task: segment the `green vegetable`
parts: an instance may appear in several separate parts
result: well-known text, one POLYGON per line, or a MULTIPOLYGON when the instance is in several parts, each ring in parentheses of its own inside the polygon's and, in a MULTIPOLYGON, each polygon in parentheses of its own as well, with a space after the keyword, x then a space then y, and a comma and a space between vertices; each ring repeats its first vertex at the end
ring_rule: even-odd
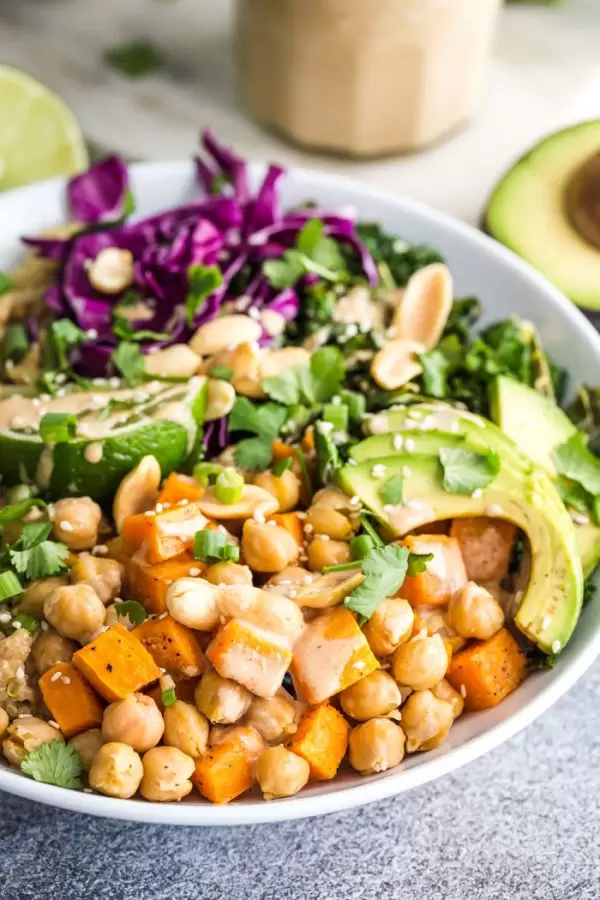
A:
POLYGON ((138 345, 132 342, 122 341, 111 355, 111 360, 118 370, 131 385, 137 384, 143 376, 145 367, 144 358, 138 345))
POLYGON ((233 369, 229 367, 221 365, 216 365, 208 373, 211 378, 218 379, 226 381, 231 381, 233 374, 233 369))
POLYGON ((361 560, 369 555, 376 545, 372 537, 366 533, 353 538, 350 543, 350 547, 353 560, 361 560))
POLYGON ((363 421, 366 411, 366 399, 362 394, 348 390, 341 390, 340 394, 342 401, 347 408, 350 422, 352 425, 359 424, 363 421))
POLYGON ((426 571, 427 567, 427 563, 431 561, 434 557, 433 553, 420 554, 410 553, 408 560, 407 577, 413 577, 426 571))
POLYGON ((44 511, 48 509, 45 502, 39 498, 34 497, 21 500, 20 502, 4 507, 0 509, 0 526, 10 523, 21 521, 30 510, 35 507, 44 511))
POLYGON ((206 562, 230 561, 236 563, 239 559, 239 548, 229 540, 229 538, 223 532, 216 530, 203 530, 196 532, 194 539, 194 558, 206 562))
POLYGON ((403 477, 399 474, 395 474, 386 480, 379 491, 379 495, 384 503, 394 506, 402 503, 404 494, 403 485, 403 477))
POLYGON ((163 341, 169 339, 169 334, 165 332, 157 332, 142 329, 136 330, 128 319, 124 317, 116 316, 113 322, 113 334, 120 340, 127 342, 158 341, 163 341))
POLYGON ((322 415, 323 420, 331 424, 335 432, 346 432, 348 428, 349 422, 348 408, 340 404, 329 403, 324 405, 322 415))
POLYGON ((70 552, 64 544, 47 540, 52 528, 52 523, 27 523, 23 528, 20 536, 16 543, 8 548, 8 557, 12 566, 18 574, 23 576, 29 581, 33 581, 58 574, 67 569, 66 560, 70 552))
POLYGON ((578 484, 594 497, 600 494, 600 460, 587 447, 587 436, 581 432, 577 432, 564 443, 555 448, 553 456, 558 472, 578 484))
POLYGON ((170 687, 161 692, 161 699, 164 707, 166 708, 172 706, 176 703, 177 698, 176 696, 175 687, 170 687))
POLYGON ((301 448, 297 446, 296 453, 301 472, 302 480, 309 504, 312 499, 314 491, 310 469, 306 456, 301 448))
POLYGON ((56 413, 48 412, 43 415, 40 421, 39 428, 40 437, 45 444, 68 443, 72 442, 76 438, 77 424, 77 419, 74 414, 64 413, 56 413))
POLYGON ((359 520, 363 530, 372 540, 376 547, 383 547, 384 543, 375 529, 370 520, 369 513, 364 511, 359 514, 359 520))
POLYGON ((327 402, 338 393, 343 383, 345 375, 343 355, 337 347, 323 347, 312 354, 308 364, 302 364, 286 370, 279 375, 264 379, 261 385, 266 394, 272 399, 287 406, 302 404, 310 406, 327 402))
POLYGON ((193 475, 196 480, 203 487, 208 487, 217 476, 222 472, 224 467, 216 463, 204 462, 196 464, 193 470, 193 475))
POLYGON ((423 390, 426 395, 436 398, 443 398, 447 396, 448 390, 448 375, 451 369, 451 365, 450 361, 441 350, 436 349, 425 352, 419 355, 419 360, 423 369, 422 378, 423 390))
POLYGON ((198 311, 212 293, 222 285, 223 279, 220 269, 216 266, 207 266, 200 264, 189 266, 188 273, 188 280, 189 288, 185 303, 185 311, 186 321, 188 325, 192 324, 198 311))
POLYGON ((236 465, 243 469, 262 471, 270 466, 272 459, 272 441, 265 437, 262 436, 243 440, 237 445, 234 455, 236 465))
POLYGON ((317 470, 318 476, 321 484, 325 485, 334 479, 335 472, 339 469, 342 463, 338 449, 329 430, 322 430, 324 423, 316 423, 314 431, 314 435, 317 470))
POLYGON ((14 616, 11 624, 14 627, 21 627, 33 634, 36 634, 40 629, 41 625, 41 621, 33 616, 25 613, 19 613, 14 616))
POLYGON ((2 603, 22 593, 23 593, 23 587, 17 576, 11 571, 5 571, 0 573, 0 603, 2 603))
POLYGON ((345 598, 344 604, 347 608, 356 613, 364 620, 368 620, 383 600, 395 594, 403 583, 407 573, 409 553, 409 548, 389 545, 382 547, 374 547, 362 562, 363 582, 355 588, 349 596, 345 598))
POLYGON ((287 457, 277 461, 272 467, 272 473, 277 477, 281 477, 285 471, 292 467, 293 461, 292 457, 287 457))
POLYGON ((235 504, 241 499, 244 486, 244 477, 231 467, 227 467, 217 477, 214 487, 215 496, 219 502, 228 505, 235 504))
POLYGON ((0 296, 6 293, 14 288, 13 282, 9 275, 2 271, 0 271, 0 296))
POLYGON ((343 281, 348 277, 345 261, 337 242, 333 239, 325 236, 324 231, 325 226, 321 220, 315 218, 307 222, 298 235, 295 248, 286 251, 281 258, 263 262, 263 272, 272 287, 279 289, 291 287, 305 274, 316 274, 327 281, 334 282, 343 281))
POLYGON ((6 328, 3 339, 3 349, 2 349, 4 360, 14 363, 19 363, 25 356, 29 347, 29 341, 25 327, 20 324, 9 324, 6 328))
POLYGON ((445 447, 440 450, 439 457, 444 472, 443 481, 443 487, 448 493, 471 494, 475 491, 484 489, 494 480, 500 469, 501 463, 500 458, 495 452, 478 453, 457 448, 451 448, 445 447))
POLYGON ((77 789, 82 787, 81 776, 83 769, 81 757, 74 747, 59 740, 56 740, 42 744, 27 755, 21 764, 21 772, 37 781, 66 788, 77 789))
MULTIPOLYGON (((382 283, 386 286, 392 288, 405 285, 413 273, 431 263, 443 261, 437 251, 426 245, 410 245, 394 235, 387 233, 378 223, 358 223, 356 230, 360 239, 371 253, 376 263, 382 283)), ((350 258, 350 265, 353 272, 360 272, 360 262, 355 251, 347 251, 350 258)))
POLYGON ((266 403, 259 406, 244 397, 237 396, 229 418, 229 426, 231 431, 249 432, 257 436, 238 442, 234 457, 237 466, 244 469, 265 469, 270 465, 272 458, 272 445, 287 417, 287 411, 285 407, 274 403, 266 403))
POLYGON ((85 333, 69 319, 60 319, 53 322, 50 327, 43 351, 43 367, 48 372, 70 372, 68 355, 71 349, 85 341, 85 333))
POLYGON ((143 623, 146 619, 148 614, 142 605, 138 602, 134 600, 127 600, 129 601, 116 602, 115 607, 116 611, 119 616, 127 617, 132 624, 137 626, 143 623))
POLYGON ((165 62, 163 54, 154 44, 144 40, 137 40, 121 44, 107 50, 104 54, 104 61, 107 65, 121 74, 131 78, 143 77, 155 72, 164 66, 165 62))

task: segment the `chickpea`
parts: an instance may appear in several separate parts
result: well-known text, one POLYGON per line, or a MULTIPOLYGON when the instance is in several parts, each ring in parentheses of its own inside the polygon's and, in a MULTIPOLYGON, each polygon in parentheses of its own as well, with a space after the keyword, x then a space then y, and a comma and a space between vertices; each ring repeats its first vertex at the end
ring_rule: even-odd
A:
POLYGON ((297 508, 300 498, 300 492, 301 484, 296 474, 289 467, 279 477, 270 472, 263 472, 256 475, 254 479, 254 484, 261 487, 266 490, 276 498, 278 502, 280 511, 284 512, 297 508))
POLYGON ((137 791, 143 776, 144 770, 140 756, 132 747, 126 744, 117 742, 111 742, 101 746, 94 757, 89 771, 88 780, 91 787, 99 792, 116 798, 127 799, 131 798, 137 791))
POLYGON ((352 527, 347 517, 340 512, 334 509, 325 507, 316 507, 312 506, 307 512, 305 523, 306 530, 317 535, 325 535, 334 540, 348 540, 352 537, 353 531, 352 527))
POLYGON ((453 718, 456 719, 463 713, 464 707, 464 699, 460 693, 454 689, 450 683, 445 679, 443 679, 431 689, 432 694, 438 699, 446 702, 450 704, 453 710, 453 718))
POLYGON ((32 648, 32 656, 37 675, 42 675, 57 664, 70 662, 74 653, 79 648, 76 643, 54 632, 46 632, 42 631, 37 635, 32 648))
POLYGON ((298 584, 299 585, 309 584, 314 580, 315 576, 305 568, 298 566, 288 566, 270 577, 265 585, 270 588, 282 585, 298 584))
POLYGON ((104 605, 95 590, 87 584, 77 584, 58 588, 47 598, 44 604, 44 617, 56 630, 61 636, 85 643, 104 623, 106 615, 104 605))
POLYGON ((123 574, 123 568, 120 563, 112 559, 93 556, 85 551, 79 555, 72 565, 70 575, 72 583, 86 583, 92 587, 105 605, 109 603, 119 596, 121 590, 123 574))
POLYGON ((32 582, 24 591, 20 598, 18 607, 19 611, 39 618, 43 618, 43 609, 46 598, 57 588, 68 584, 68 580, 63 577, 52 577, 32 582))
POLYGON ((123 699, 112 703, 105 709, 102 724, 102 735, 105 741, 123 743, 128 745, 138 752, 142 753, 156 746, 161 739, 164 731, 164 724, 162 716, 156 703, 152 698, 140 693, 134 693, 123 699))
POLYGON ((404 705, 402 711, 402 725, 407 738, 406 748, 409 753, 414 752, 443 732, 449 729, 454 719, 452 706, 448 703, 435 697, 431 690, 419 690, 411 694, 404 705))
POLYGON ((256 776, 265 800, 292 796, 297 793, 307 784, 310 774, 310 767, 306 760, 281 746, 265 749, 258 758, 256 769, 256 776))
POLYGON ((439 732, 439 733, 429 740, 422 743, 419 748, 420 751, 427 751, 432 750, 436 748, 442 744, 447 738, 450 731, 450 727, 449 727, 439 732))
POLYGON ((274 742, 279 740, 297 730, 297 720, 296 707, 292 701, 281 695, 277 695, 270 698, 255 698, 252 702, 247 718, 248 723, 253 726, 265 741, 274 742))
POLYGON ((164 743, 178 749, 193 759, 197 759, 206 752, 209 729, 208 719, 189 703, 178 700, 172 705, 164 709, 164 743))
POLYGON ((502 627, 504 623, 504 613, 500 605, 490 592, 473 582, 468 582, 468 584, 452 596, 448 610, 448 616, 450 624, 460 636, 466 639, 471 638, 486 640, 494 636, 502 627))
POLYGON ((444 677, 448 666, 448 656, 444 642, 439 633, 431 636, 418 636, 397 648, 392 658, 392 672, 395 680, 416 690, 424 690, 432 687, 444 677))
POLYGON ((340 693, 340 703, 345 714, 356 720, 363 721, 380 716, 385 716, 401 704, 401 693, 397 682, 386 672, 382 670, 376 670, 344 690, 340 693))
POLYGON ((308 563, 312 571, 321 570, 326 567, 349 562, 351 558, 350 548, 348 543, 340 541, 333 541, 324 536, 317 536, 310 544, 307 549, 308 563))
POLYGON ((216 602, 220 592, 216 586, 201 578, 185 577, 176 580, 167 588, 166 601, 167 610, 175 620, 191 628, 202 631, 211 631, 217 626, 220 617, 216 602))
POLYGON ((8 714, 4 709, 0 707, 0 738, 2 738, 6 731, 9 725, 10 720, 8 714))
POLYGON ((59 541, 65 543, 70 550, 75 551, 89 550, 97 544, 98 530, 102 515, 100 507, 90 497, 81 497, 79 498, 68 498, 57 501, 54 507, 54 537, 59 541))
POLYGON ((56 740, 65 741, 62 733, 55 727, 40 718, 33 716, 24 716, 13 721, 6 730, 6 735, 2 743, 2 749, 5 757, 12 765, 19 766, 28 754, 43 744, 56 740))
POLYGON ((157 802, 168 802, 180 800, 191 792, 193 786, 190 779, 195 770, 195 760, 175 747, 161 746, 150 750, 143 755, 143 776, 140 786, 140 792, 145 799, 157 802))
POLYGON ((209 739, 209 746, 212 747, 224 742, 233 740, 238 741, 242 744, 246 753, 248 759, 252 764, 256 761, 265 748, 265 742, 255 729, 251 726, 247 725, 217 726, 211 728, 209 739))
POLYGON ((214 724, 231 724, 237 722, 248 710, 252 701, 252 695, 246 688, 234 681, 222 677, 213 670, 209 670, 203 674, 195 689, 194 698, 197 709, 214 724))
POLYGON ((98 727, 78 734, 68 742, 79 754, 81 758, 84 771, 89 771, 91 767, 93 760, 99 750, 105 743, 101 730, 98 727))
POLYGON ((343 512, 349 513, 352 509, 349 496, 344 492, 337 488, 329 488, 323 488, 316 492, 312 499, 311 508, 313 509, 316 507, 333 509, 343 512))
POLYGON ((399 764, 404 757, 405 735, 401 727, 387 718, 373 718, 353 728, 349 737, 349 759, 353 768, 362 774, 372 774, 385 771, 399 764))
POLYGON ((219 562, 210 566, 205 572, 203 577, 209 582, 214 585, 252 584, 252 572, 248 566, 231 562, 219 562))
POLYGON ((249 518, 244 524, 242 535, 242 553, 249 566, 256 572, 278 572, 296 560, 298 553, 298 546, 292 535, 285 529, 278 525, 271 525, 267 523, 259 523, 249 518))
POLYGON ((389 598, 380 603, 376 610, 364 627, 363 631, 375 655, 382 657, 390 655, 402 644, 409 640, 412 632, 414 621, 414 612, 409 602, 401 598, 389 598))

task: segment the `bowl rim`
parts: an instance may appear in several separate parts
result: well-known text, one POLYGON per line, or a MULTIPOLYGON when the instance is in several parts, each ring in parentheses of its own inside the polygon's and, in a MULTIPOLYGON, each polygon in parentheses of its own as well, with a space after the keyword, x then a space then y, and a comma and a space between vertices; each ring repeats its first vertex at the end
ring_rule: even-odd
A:
MULTIPOLYGON (((462 767, 508 740, 541 715, 573 686, 600 654, 600 625, 581 651, 571 659, 560 661, 536 696, 503 721, 438 757, 431 755, 410 769, 402 769, 379 780, 366 779, 359 784, 335 786, 326 792, 266 802, 262 799, 239 805, 219 806, 204 802, 189 804, 163 804, 137 800, 121 800, 83 791, 74 791, 30 780, 18 772, 0 766, 0 790, 27 799, 71 811, 109 818, 153 824, 196 826, 225 826, 273 823, 339 812, 393 796, 427 783, 462 767)), ((352 204, 361 198, 377 201, 444 228, 478 251, 491 256, 516 273, 529 285, 541 293, 570 330, 583 332, 600 363, 600 336, 581 311, 541 274, 511 251, 471 225, 419 201, 374 187, 351 177, 289 165, 286 170, 289 174, 311 182, 317 193, 321 185, 345 188, 353 194, 352 204)), ((36 194, 43 193, 56 197, 64 188, 67 179, 56 178, 9 191, 0 198, 0 205, 10 203, 31 203, 36 194)), ((193 162, 187 160, 133 163, 129 168, 134 176, 160 178, 161 173, 180 174, 183 181, 192 171, 193 162)), ((253 162, 248 165, 251 175, 256 178, 265 171, 266 163, 253 162)))

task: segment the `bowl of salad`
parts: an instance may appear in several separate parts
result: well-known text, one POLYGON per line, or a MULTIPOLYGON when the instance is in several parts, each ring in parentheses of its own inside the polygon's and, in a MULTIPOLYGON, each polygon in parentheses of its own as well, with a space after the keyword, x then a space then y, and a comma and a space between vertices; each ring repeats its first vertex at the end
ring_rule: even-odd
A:
POLYGON ((200 153, 194 161, 128 166, 113 156, 72 179, 47 182, 4 195, 0 232, 1 391, 0 396, 0 789, 79 812, 157 823, 223 825, 276 821, 336 811, 397 794, 454 770, 509 738, 559 698, 596 658, 600 644, 600 613, 592 578, 600 557, 599 338, 581 314, 525 263, 471 228, 420 205, 329 175, 247 163, 205 132, 200 153))

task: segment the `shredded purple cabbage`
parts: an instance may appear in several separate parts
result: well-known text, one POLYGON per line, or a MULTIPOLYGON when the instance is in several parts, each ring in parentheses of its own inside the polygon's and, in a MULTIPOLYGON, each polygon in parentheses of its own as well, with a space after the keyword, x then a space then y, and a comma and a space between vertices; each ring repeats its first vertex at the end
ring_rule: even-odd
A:
MULTIPOLYGON (((111 156, 70 181, 66 192, 72 218, 85 226, 83 231, 66 239, 28 237, 22 240, 41 255, 60 264, 57 279, 46 294, 46 302, 59 316, 67 316, 88 334, 88 341, 72 351, 71 362, 77 372, 94 377, 112 373, 110 357, 118 342, 113 330, 114 310, 131 291, 144 308, 145 316, 131 323, 134 328, 168 334, 168 338, 139 342, 142 352, 189 339, 197 326, 217 316, 225 304, 241 312, 275 310, 288 322, 299 315, 302 290, 319 278, 315 275, 303 275, 297 286, 280 291, 271 286, 262 271, 264 260, 277 259, 294 246, 299 232, 312 217, 323 221, 326 235, 351 246, 359 256, 366 279, 372 284, 378 283, 375 262, 356 234, 354 217, 314 208, 281 212, 278 187, 285 173, 280 166, 271 165, 255 195, 250 190, 247 164, 231 150, 220 145, 210 131, 205 131, 201 140, 207 157, 195 159, 200 195, 197 200, 136 222, 125 222, 129 196, 128 171, 121 157, 111 156), (93 288, 88 277, 88 268, 100 251, 110 246, 131 252, 133 259, 134 283, 120 295, 106 295, 93 288), (185 304, 189 289, 188 269, 197 265, 220 266, 223 284, 200 306, 192 324, 185 323, 185 304)), ((220 443, 227 437, 225 424, 207 426, 206 441, 220 443)), ((274 339, 265 331, 260 343, 266 347, 274 339)))

